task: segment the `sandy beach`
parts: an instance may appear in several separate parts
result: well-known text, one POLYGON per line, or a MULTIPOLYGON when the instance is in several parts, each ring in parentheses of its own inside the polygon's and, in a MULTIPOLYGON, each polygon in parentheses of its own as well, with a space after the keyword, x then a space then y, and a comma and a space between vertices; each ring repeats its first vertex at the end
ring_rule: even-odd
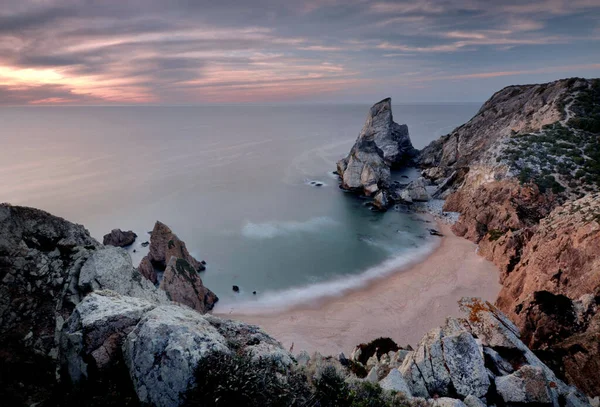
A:
POLYGON ((287 348, 293 347, 294 354, 301 350, 318 351, 323 354, 349 353, 357 344, 383 336, 391 337, 401 345, 410 344, 414 346, 427 331, 443 323, 446 317, 459 315, 457 301, 464 296, 476 296, 494 302, 501 287, 498 281, 498 270, 494 265, 476 254, 476 245, 453 234, 448 225, 438 224, 439 229, 444 235, 438 248, 423 261, 377 282, 362 290, 349 293, 345 296, 328 300, 317 307, 292 309, 279 314, 259 315, 243 315, 227 314, 227 317, 259 325, 287 348))

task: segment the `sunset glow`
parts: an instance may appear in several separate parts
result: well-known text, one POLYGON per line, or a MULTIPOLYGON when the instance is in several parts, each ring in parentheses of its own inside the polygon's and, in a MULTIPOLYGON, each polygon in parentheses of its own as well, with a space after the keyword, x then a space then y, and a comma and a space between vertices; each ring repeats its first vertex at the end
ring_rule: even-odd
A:
POLYGON ((255 0, 233 5, 208 2, 180 3, 111 2, 105 6, 91 7, 82 2, 62 0, 42 2, 9 0, 0 10, 0 103, 6 105, 139 103, 146 104, 287 101, 328 101, 347 102, 378 98, 383 94, 393 96, 399 101, 433 101, 442 99, 448 101, 483 100, 495 89, 510 83, 531 82, 540 72, 546 81, 568 76, 598 76, 600 59, 600 3, 582 0, 569 1, 540 0, 523 4, 509 0, 491 3, 484 1, 462 2, 428 1, 305 0, 288 4, 273 0, 255 0))

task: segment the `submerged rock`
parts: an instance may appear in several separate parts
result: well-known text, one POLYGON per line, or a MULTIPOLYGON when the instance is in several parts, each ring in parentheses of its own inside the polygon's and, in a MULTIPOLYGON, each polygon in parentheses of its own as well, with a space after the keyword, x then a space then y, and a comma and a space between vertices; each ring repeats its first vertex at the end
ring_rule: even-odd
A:
POLYGON ((120 229, 114 229, 108 234, 104 235, 103 240, 103 245, 108 245, 120 247, 125 247, 133 244, 137 236, 133 231, 123 231, 120 229))

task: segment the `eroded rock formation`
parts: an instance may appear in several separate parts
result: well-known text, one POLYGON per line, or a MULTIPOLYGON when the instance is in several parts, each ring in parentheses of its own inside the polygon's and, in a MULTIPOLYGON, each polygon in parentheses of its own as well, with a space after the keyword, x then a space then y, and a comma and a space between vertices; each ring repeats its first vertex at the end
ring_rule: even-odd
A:
POLYGON ((214 293, 204 286, 198 273, 205 270, 204 262, 196 260, 188 251, 185 243, 177 237, 167 225, 157 221, 151 234, 150 241, 150 247, 148 255, 143 258, 138 268, 142 276, 154 283, 158 283, 157 269, 164 274, 159 288, 165 292, 170 300, 184 304, 191 307, 200 312, 210 311, 219 299, 214 293))
POLYGON ((374 195, 379 191, 388 189, 391 183, 390 174, 390 168, 408 164, 414 159, 416 152, 411 143, 407 126, 394 123, 391 108, 391 99, 387 98, 377 103, 370 108, 365 124, 348 156, 337 163, 337 171, 341 179, 341 188, 361 193, 369 196, 374 195))

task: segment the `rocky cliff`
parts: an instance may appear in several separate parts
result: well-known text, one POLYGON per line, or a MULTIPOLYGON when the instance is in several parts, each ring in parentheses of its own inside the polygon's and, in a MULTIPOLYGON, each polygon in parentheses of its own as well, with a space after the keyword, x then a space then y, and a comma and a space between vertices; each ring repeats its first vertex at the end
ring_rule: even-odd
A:
POLYGON ((435 195, 446 199, 444 210, 459 212, 461 216, 453 228, 454 232, 479 244, 479 253, 500 266, 503 289, 497 301, 498 307, 508 314, 522 330, 525 343, 530 346, 563 377, 592 395, 600 395, 600 378, 591 372, 597 370, 600 329, 597 310, 600 270, 597 250, 592 249, 596 244, 600 218, 594 217, 600 180, 600 80, 573 78, 540 85, 510 86, 494 94, 469 122, 426 147, 421 153, 419 160, 424 176, 439 187, 435 195))
POLYGON ((416 155, 416 151, 413 147, 409 135, 407 125, 399 125, 393 121, 391 106, 391 99, 387 98, 377 103, 370 108, 366 121, 357 139, 348 156, 337 163, 337 172, 341 179, 341 188, 361 193, 370 196, 387 191, 391 185, 390 169, 410 163, 416 155))

